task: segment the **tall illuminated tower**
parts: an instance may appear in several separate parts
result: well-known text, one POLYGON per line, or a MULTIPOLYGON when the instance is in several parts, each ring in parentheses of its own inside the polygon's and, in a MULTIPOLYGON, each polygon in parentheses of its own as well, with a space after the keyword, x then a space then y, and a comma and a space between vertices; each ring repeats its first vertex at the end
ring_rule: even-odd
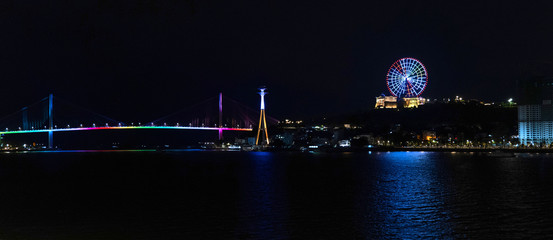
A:
POLYGON ((265 134, 265 141, 263 141, 263 136, 261 136, 261 144, 263 144, 266 142, 267 146, 269 144, 269 140, 268 136, 266 120, 265 113, 265 109, 264 96, 268 93, 264 91, 267 89, 264 87, 259 88, 260 91, 259 94, 261 96, 260 111, 260 116, 256 141, 256 145, 259 145, 260 135, 261 132, 261 135, 265 134))

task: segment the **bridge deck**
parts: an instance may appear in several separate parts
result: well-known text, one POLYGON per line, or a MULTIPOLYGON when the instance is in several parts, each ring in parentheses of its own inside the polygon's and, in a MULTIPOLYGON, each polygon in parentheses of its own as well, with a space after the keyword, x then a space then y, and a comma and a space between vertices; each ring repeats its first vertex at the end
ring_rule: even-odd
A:
POLYGON ((225 131, 252 131, 252 128, 234 128, 204 127, 200 127, 178 126, 115 126, 111 127, 93 127, 71 128, 67 128, 45 129, 27 130, 5 131, 1 131, 0 134, 11 134, 32 133, 51 132, 72 131, 95 130, 119 130, 142 129, 158 129, 181 130, 209 130, 220 131, 218 130, 225 131))

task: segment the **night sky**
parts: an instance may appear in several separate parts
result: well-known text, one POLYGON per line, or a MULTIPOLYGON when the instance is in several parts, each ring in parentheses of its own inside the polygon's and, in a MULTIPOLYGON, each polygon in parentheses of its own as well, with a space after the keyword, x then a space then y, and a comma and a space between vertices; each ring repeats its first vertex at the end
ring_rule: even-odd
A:
POLYGON ((516 80, 531 74, 551 74, 543 69, 553 69, 553 1, 520 1, 516 4, 494 1, 470 3, 466 1, 439 1, 435 2, 403 1, 200 1, 171 0, 159 1, 18 1, 0 2, 0 77, 3 103, 0 108, 0 117, 9 114, 52 93, 64 99, 122 121, 148 121, 217 95, 221 91, 226 95, 252 107, 258 107, 257 86, 268 86, 267 113, 279 119, 290 118, 295 119, 360 111, 374 107, 374 97, 387 92, 385 79, 389 66, 401 57, 412 57, 423 61, 429 73, 429 82, 423 97, 440 98, 458 95, 490 101, 500 101, 516 95, 516 80))

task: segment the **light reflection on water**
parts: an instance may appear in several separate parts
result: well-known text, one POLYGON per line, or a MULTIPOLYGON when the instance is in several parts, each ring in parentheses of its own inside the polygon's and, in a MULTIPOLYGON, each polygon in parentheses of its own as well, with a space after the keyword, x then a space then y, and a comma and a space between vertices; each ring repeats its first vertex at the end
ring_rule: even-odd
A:
POLYGON ((4 154, 0 157, 0 239, 108 239, 118 238, 151 239, 217 238, 222 239, 367 239, 471 238, 553 237, 553 221, 549 214, 553 209, 553 161, 545 154, 526 154, 503 158, 492 158, 476 153, 395 152, 346 153, 215 152, 207 151, 127 152, 79 152, 62 153, 4 154))
POLYGON ((379 179, 377 179, 377 188, 378 214, 382 216, 383 221, 379 224, 383 235, 404 238, 443 238, 451 235, 451 229, 449 223, 450 213, 445 206, 446 202, 447 182, 443 182, 437 175, 439 166, 436 162, 436 154, 427 152, 389 152, 381 155, 381 163, 379 171, 379 179))
POLYGON ((250 158, 248 171, 242 174, 239 186, 240 191, 238 205, 238 210, 242 216, 239 219, 235 234, 241 238, 264 239, 287 238, 285 222, 288 220, 288 207, 285 200, 286 196, 282 183, 278 183, 279 180, 275 173, 278 167, 274 161, 275 154, 270 152, 248 152, 250 158))

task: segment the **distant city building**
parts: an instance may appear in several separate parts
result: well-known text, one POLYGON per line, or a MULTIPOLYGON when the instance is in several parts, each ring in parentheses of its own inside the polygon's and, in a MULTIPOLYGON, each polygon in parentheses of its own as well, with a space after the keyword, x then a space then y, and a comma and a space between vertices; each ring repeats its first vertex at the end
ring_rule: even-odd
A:
POLYGON ((286 133, 278 134, 274 137, 277 139, 280 139, 284 145, 293 145, 294 141, 294 136, 293 134, 289 132, 284 132, 286 133))
POLYGON ((390 108, 397 108, 397 97, 393 96, 378 96, 380 97, 376 97, 376 100, 375 109, 390 108))
POLYGON ((403 98, 403 107, 406 108, 416 108, 420 106, 425 104, 426 100, 427 99, 419 97, 416 97, 412 98, 403 98))
POLYGON ((392 108, 416 108, 426 103, 426 99, 421 97, 403 98, 398 101, 397 97, 393 96, 380 96, 376 98, 376 100, 375 109, 392 108))
POLYGON ((553 107, 552 103, 553 97, 553 78, 537 77, 518 82, 520 99, 518 105, 518 123, 519 139, 521 144, 529 145, 550 144, 553 142, 553 107))
POLYGON ((431 140, 435 140, 436 138, 436 132, 434 131, 424 131, 423 130, 422 135, 423 140, 429 141, 431 140))
POLYGON ((351 143, 350 140, 341 140, 338 142, 338 146, 341 147, 351 147, 351 143))

